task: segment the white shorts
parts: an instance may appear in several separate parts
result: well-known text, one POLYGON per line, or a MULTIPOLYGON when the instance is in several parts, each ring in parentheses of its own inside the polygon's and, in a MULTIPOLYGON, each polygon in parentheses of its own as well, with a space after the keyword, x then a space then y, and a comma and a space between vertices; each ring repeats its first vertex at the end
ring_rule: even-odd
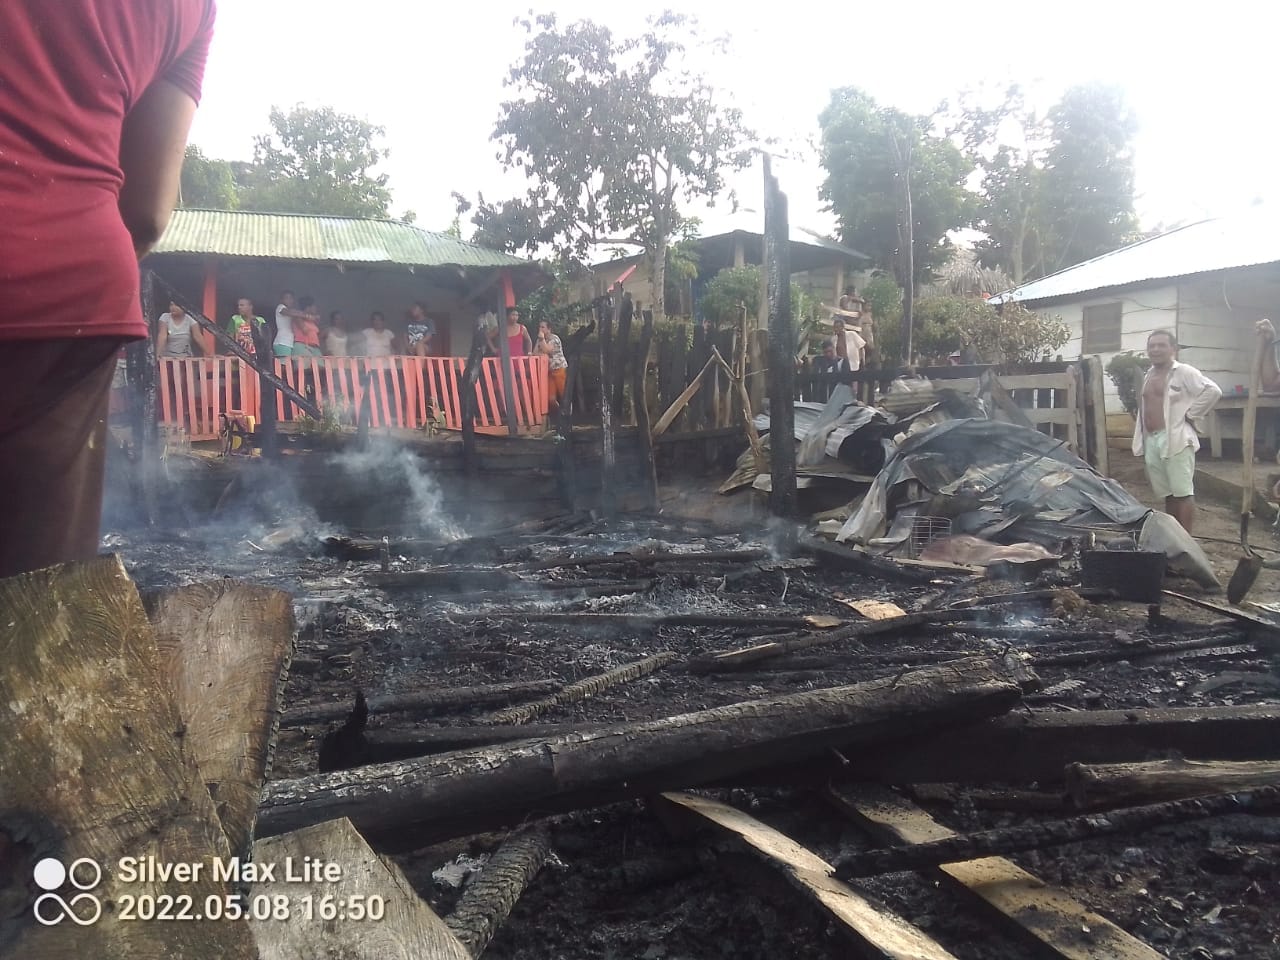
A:
POLYGON ((1195 451, 1189 444, 1170 457, 1165 458, 1168 442, 1168 432, 1163 430, 1147 435, 1144 446, 1144 458, 1148 479, 1155 495, 1158 499, 1192 497, 1194 493, 1195 451))

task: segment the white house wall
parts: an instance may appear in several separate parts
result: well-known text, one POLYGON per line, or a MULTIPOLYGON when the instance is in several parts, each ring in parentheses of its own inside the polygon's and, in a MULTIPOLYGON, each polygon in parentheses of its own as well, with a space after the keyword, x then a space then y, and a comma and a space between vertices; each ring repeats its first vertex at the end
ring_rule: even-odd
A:
MULTIPOLYGON (((1176 330, 1178 315, 1178 291, 1174 285, 1147 288, 1116 295, 1088 298, 1037 309, 1045 317, 1059 317, 1068 327, 1070 338, 1058 351, 1065 359, 1083 356, 1083 341, 1082 332, 1083 314, 1086 307, 1120 302, 1122 306, 1122 324, 1121 351, 1098 354, 1104 367, 1119 352, 1135 351, 1144 352, 1149 334, 1154 330, 1162 328, 1176 330)), ((1120 414, 1125 412, 1115 386, 1108 377, 1104 377, 1106 409, 1109 414, 1120 414)))

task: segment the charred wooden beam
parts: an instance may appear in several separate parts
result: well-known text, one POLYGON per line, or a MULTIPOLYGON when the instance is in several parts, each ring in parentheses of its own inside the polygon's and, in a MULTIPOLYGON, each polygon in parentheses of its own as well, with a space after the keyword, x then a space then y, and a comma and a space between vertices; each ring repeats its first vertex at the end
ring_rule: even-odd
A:
POLYGON ((791 784, 831 778, 892 784, 940 782, 987 785, 993 783, 1062 783, 1065 768, 1072 763, 1116 763, 1167 757, 1171 752, 1194 759, 1237 760, 1280 759, 1280 704, 1250 706, 1078 711, 1030 711, 972 725, 962 731, 948 731, 923 739, 901 738, 892 744, 844 753, 851 763, 843 764, 831 759, 818 764, 792 764, 769 771, 757 771, 750 780, 738 778, 733 784, 791 784))
MULTIPOLYGON (((458 710, 470 707, 509 702, 523 697, 538 696, 556 689, 559 685, 553 681, 522 681, 471 687, 451 687, 405 694, 373 697, 368 700, 368 710, 375 715, 386 713, 412 713, 424 715, 458 710)), ((295 707, 285 711, 281 721, 284 726, 297 726, 343 719, 349 716, 354 706, 345 702, 295 707)))
POLYGON ((1088 809, 1178 799, 1238 790, 1249 790, 1280 783, 1280 761, 1194 761, 1176 759, 1146 762, 1113 764, 1072 764, 1066 769, 1065 778, 1068 793, 1077 808, 1088 809))
POLYGON ((581 701, 613 687, 648 675, 678 660, 678 655, 670 651, 665 651, 652 656, 570 684, 542 699, 505 708, 480 718, 481 722, 500 724, 520 724, 558 706, 581 701))
MULTIPOLYGON (((1095 960, 1102 955, 1112 960, 1162 960, 1161 954, 1069 896, 1065 891, 1044 882, 1006 859, 990 858, 940 865, 936 876, 954 889, 988 906, 1035 950, 1062 960, 1095 960)), ((910 802, 886 789, 865 786, 855 789, 834 789, 827 795, 836 808, 880 838, 899 844, 917 844, 953 838, 955 834, 910 802)))
POLYGON ((702 564, 740 563, 767 560, 771 556, 767 549, 754 548, 731 551, 708 551, 683 553, 667 551, 647 553, 620 553, 574 557, 570 556, 555 557, 525 565, 521 569, 532 571, 575 568, 603 565, 620 565, 627 564, 650 565, 661 563, 702 564))
POLYGON ((845 880, 907 870, 917 870, 945 864, 1066 844, 1108 835, 1137 833, 1159 826, 1234 813, 1268 810, 1280 805, 1280 786, 1264 786, 1256 789, 1124 808, 1052 821, 1043 821, 961 835, 900 847, 871 850, 853 854, 837 862, 834 875, 845 880))
POLYGON ((901 737, 903 730, 934 730, 1006 712, 1021 694, 997 662, 973 661, 939 670, 916 671, 891 679, 759 700, 618 727, 597 733, 528 741, 367 768, 268 783, 260 810, 259 833, 266 836, 340 816, 350 816, 359 829, 392 843, 421 842, 424 835, 440 837, 463 835, 512 821, 703 784, 790 758, 816 755, 829 748, 901 737))
POLYGON ((518 831, 508 837, 488 861, 478 876, 469 883, 454 910, 446 919, 447 926, 474 957, 479 957, 548 858, 551 849, 545 831, 537 829, 518 831))

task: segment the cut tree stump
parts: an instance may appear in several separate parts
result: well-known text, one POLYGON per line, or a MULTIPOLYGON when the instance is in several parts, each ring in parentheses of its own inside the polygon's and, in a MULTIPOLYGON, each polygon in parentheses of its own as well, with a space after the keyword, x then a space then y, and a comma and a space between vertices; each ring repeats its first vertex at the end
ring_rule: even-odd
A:
POLYGON ((740 848, 744 847, 779 873, 808 900, 814 904, 868 955, 896 960, 954 960, 954 956, 924 932, 833 877, 831 865, 816 854, 785 835, 735 808, 715 800, 688 794, 666 793, 655 799, 654 808, 659 817, 678 830, 708 831, 740 848))
POLYGON ((1021 692, 997 661, 975 660, 864 683, 741 703, 641 723, 617 725, 600 732, 518 742, 439 756, 268 783, 260 813, 258 833, 267 835, 346 815, 363 831, 398 842, 406 839, 405 825, 420 824, 423 833, 440 838, 463 835, 528 818, 698 785, 791 758, 817 755, 831 747, 890 739, 1003 713, 1018 701, 1021 692))
MULTIPOLYGON (((1004 858, 991 857, 942 865, 937 872, 950 885, 981 900, 1013 924, 1017 932, 1049 951, 1050 955, 1071 960, 1164 960, 1163 955, 1070 897, 1064 890, 1046 883, 1004 858)), ((856 788, 835 788, 827 794, 837 808, 880 838, 899 844, 915 844, 954 837, 954 832, 940 824, 914 804, 883 787, 863 786, 856 788)))
POLYGON ((162 664, 187 731, 185 741, 207 784, 233 856, 248 856, 261 789, 270 772, 281 704, 295 633, 291 596, 281 591, 229 580, 162 591, 143 598, 154 629, 162 664))
MULTIPOLYGON (((130 908, 126 898, 190 895, 195 905, 233 892, 211 877, 211 861, 230 854, 212 799, 184 735, 183 723, 162 668, 152 629, 137 592, 118 557, 113 556, 45 569, 0 581, 0 780, 0 933, 0 955, 28 960, 94 958, 216 960, 255 957, 249 925, 232 921, 132 922, 120 918, 130 908), (101 866, 101 881, 92 887, 91 897, 112 907, 90 926, 65 921, 48 927, 36 922, 32 908, 41 891, 33 882, 33 865, 49 856, 69 866, 84 857, 101 866), (200 863, 204 868, 194 882, 124 881, 119 862, 124 858, 154 857, 159 864, 200 863)), ((83 863, 71 873, 82 886, 93 879, 93 867, 83 863)), ((92 916, 92 902, 83 898, 72 908, 83 921, 92 916)), ((83 895, 66 880, 54 890, 66 900, 83 895)), ((49 919, 66 915, 56 902, 45 901, 42 915, 49 919)))
POLYGON ((1238 790, 1248 790, 1280 783, 1280 761, 1231 762, 1227 761, 1195 761, 1177 759, 1149 762, 1089 765, 1077 763, 1066 768, 1065 779, 1068 792, 1076 807, 1086 809, 1165 801, 1238 790))
POLYGON ((471 954, 418 894, 395 863, 376 854, 347 819, 339 819, 254 843, 254 863, 274 867, 273 880, 253 884, 252 896, 285 897, 291 912, 287 920, 254 920, 251 925, 262 960, 301 960, 305 958, 340 958, 344 960, 470 960, 471 954), (340 872, 337 880, 286 881, 286 869, 291 860, 296 876, 308 857, 340 872), (301 903, 303 897, 310 899, 311 916, 307 916, 301 903))

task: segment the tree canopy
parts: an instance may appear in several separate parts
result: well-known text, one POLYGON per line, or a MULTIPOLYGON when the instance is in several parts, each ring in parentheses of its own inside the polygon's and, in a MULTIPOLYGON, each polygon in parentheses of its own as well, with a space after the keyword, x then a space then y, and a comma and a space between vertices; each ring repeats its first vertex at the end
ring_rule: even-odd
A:
POLYGON ((876 266, 893 272, 902 282, 898 223, 903 211, 902 160, 909 155, 914 231, 914 263, 916 278, 925 279, 950 256, 952 245, 947 234, 970 224, 974 198, 964 185, 974 168, 971 160, 947 137, 933 133, 932 120, 878 104, 871 96, 853 86, 833 90, 829 104, 820 116, 822 164, 827 173, 820 195, 838 219, 841 241, 871 256, 876 266))
POLYGON ((1099 85, 1072 87, 1048 112, 1041 115, 1027 105, 1024 91, 1016 84, 1003 89, 997 106, 984 106, 974 91, 964 93, 953 113, 951 131, 981 172, 975 226, 987 236, 977 246, 983 263, 1006 270, 1016 284, 1036 278, 1113 249, 1136 238, 1137 223, 1134 208, 1134 173, 1130 143, 1137 126, 1118 89, 1099 85))
POLYGON ((183 206, 361 217, 388 217, 391 198, 386 174, 375 174, 371 171, 390 154, 375 141, 385 135, 385 128, 329 107, 311 108, 299 105, 287 112, 273 107, 269 116, 271 131, 255 137, 254 160, 250 163, 209 159, 195 146, 188 146, 182 172, 182 200, 183 206))
POLYGON ((235 210, 239 208, 239 195, 231 164, 224 160, 207 158, 198 146, 193 144, 186 147, 180 179, 180 206, 197 208, 235 210))
MULTIPOLYGON (((725 191, 725 173, 747 165, 750 155, 743 145, 750 136, 737 109, 726 106, 703 76, 689 69, 684 59, 687 42, 702 43, 693 21, 669 12, 649 20, 648 30, 639 37, 617 38, 607 27, 585 20, 562 26, 552 13, 516 21, 528 34, 524 55, 511 69, 506 82, 514 97, 504 103, 492 137, 499 145, 498 159, 506 168, 522 170, 529 182, 524 196, 493 204, 480 197, 471 221, 477 226, 476 242, 509 250, 553 248, 558 255, 583 260, 594 244, 610 244, 636 248, 645 256, 656 296, 663 296, 668 247, 688 231, 686 205, 699 199, 713 205, 725 191)), ((468 210, 471 203, 459 197, 459 210, 468 210)), ((663 302, 652 305, 661 317, 663 302)))

